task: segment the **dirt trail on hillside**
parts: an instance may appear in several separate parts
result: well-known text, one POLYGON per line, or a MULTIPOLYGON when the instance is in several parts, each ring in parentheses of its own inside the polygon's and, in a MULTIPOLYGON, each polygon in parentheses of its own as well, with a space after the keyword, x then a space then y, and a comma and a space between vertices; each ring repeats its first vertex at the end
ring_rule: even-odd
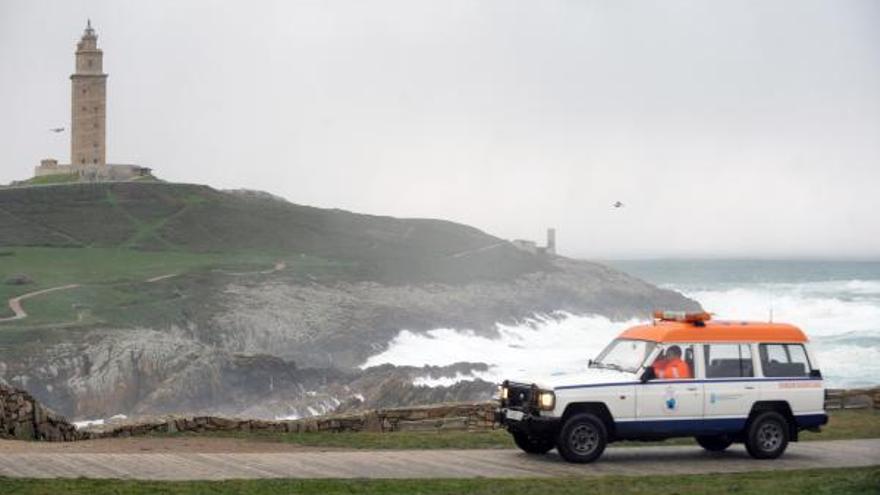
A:
POLYGON ((282 261, 279 261, 274 264, 272 268, 264 270, 259 271, 241 272, 231 272, 223 270, 217 269, 213 270, 214 272, 219 273, 226 275, 237 276, 245 276, 252 275, 271 274, 276 272, 283 271, 286 267, 286 263, 282 261))
POLYGON ((21 302, 26 299, 47 293, 80 287, 80 284, 67 284, 69 285, 59 286, 32 292, 9 299, 8 303, 9 307, 14 313, 13 317, 0 318, 0 322, 4 322, 18 320, 26 318, 28 315, 23 308, 21 302))
MULTIPOLYGON (((22 305, 23 300, 48 293, 76 288, 81 287, 81 284, 69 284, 65 285, 49 288, 27 293, 23 295, 8 299, 8 305, 15 316, 0 318, 0 323, 24 319, 28 316, 22 305)), ((171 278, 180 274, 172 273, 149 278, 144 282, 148 283, 152 283, 171 278)), ((274 271, 285 268, 282 263, 280 269, 277 264, 274 271)))

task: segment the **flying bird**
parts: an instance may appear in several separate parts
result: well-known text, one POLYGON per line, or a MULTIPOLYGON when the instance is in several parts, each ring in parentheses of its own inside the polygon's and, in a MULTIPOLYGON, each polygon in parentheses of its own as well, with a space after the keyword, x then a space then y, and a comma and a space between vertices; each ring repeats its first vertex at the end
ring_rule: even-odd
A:
POLYGON ((617 201, 611 205, 615 208, 620 208, 624 206, 623 202, 617 201))
POLYGON ((51 131, 49 132, 58 133, 62 132, 66 129, 63 127, 59 127, 58 128, 54 128, 48 129, 51 131))

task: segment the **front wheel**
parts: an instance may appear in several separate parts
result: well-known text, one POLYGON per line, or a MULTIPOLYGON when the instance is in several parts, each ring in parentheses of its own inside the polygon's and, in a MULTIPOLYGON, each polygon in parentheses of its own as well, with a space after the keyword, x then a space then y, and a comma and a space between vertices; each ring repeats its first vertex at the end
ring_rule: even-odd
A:
POLYGON ((553 440, 548 438, 533 437, 521 432, 511 432, 515 443, 520 449, 529 454, 544 454, 551 450, 555 446, 553 440))
POLYGON ((789 424, 785 417, 776 412, 770 411, 762 413, 754 418, 749 425, 745 445, 749 454, 756 459, 771 459, 778 458, 786 450, 789 440, 789 424))
POLYGON ((603 452, 607 444, 607 432, 604 423, 593 414, 584 413, 572 416, 564 423, 557 440, 557 450, 566 461, 574 463, 587 463, 595 461, 603 452))
POLYGON ((698 444, 707 451, 716 452, 720 452, 725 450, 734 442, 728 435, 712 435, 710 436, 699 436, 695 437, 698 444))

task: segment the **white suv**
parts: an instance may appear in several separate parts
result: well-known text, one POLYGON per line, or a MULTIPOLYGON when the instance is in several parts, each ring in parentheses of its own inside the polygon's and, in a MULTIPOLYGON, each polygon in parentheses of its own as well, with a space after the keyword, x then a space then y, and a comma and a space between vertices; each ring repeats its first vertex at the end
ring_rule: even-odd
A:
POLYGON ((797 441, 799 430, 815 430, 827 423, 822 376, 803 331, 788 324, 730 321, 712 321, 707 313, 657 312, 653 323, 627 329, 589 364, 589 373, 573 382, 552 386, 506 381, 500 387, 499 421, 509 430, 518 446, 527 453, 542 454, 556 447, 564 460, 581 463, 592 462, 602 454, 607 443, 622 440, 660 440, 673 437, 693 436, 708 451, 722 451, 735 442, 744 442, 749 454, 758 459, 779 458, 790 441, 797 441))

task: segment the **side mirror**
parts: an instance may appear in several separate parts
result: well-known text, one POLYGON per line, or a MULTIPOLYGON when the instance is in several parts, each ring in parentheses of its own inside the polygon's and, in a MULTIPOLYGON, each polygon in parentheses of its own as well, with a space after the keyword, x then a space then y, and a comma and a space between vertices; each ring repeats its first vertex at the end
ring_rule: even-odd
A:
POLYGON ((643 383, 657 378, 655 373, 653 367, 650 366, 646 368, 641 377, 640 380, 643 383))
POLYGON ((822 377, 821 371, 818 369, 812 369, 810 372, 809 376, 812 378, 817 378, 821 379, 822 377))
POLYGON ((593 366, 593 361, 594 360, 590 359, 588 361, 588 368, 592 368, 593 366))

